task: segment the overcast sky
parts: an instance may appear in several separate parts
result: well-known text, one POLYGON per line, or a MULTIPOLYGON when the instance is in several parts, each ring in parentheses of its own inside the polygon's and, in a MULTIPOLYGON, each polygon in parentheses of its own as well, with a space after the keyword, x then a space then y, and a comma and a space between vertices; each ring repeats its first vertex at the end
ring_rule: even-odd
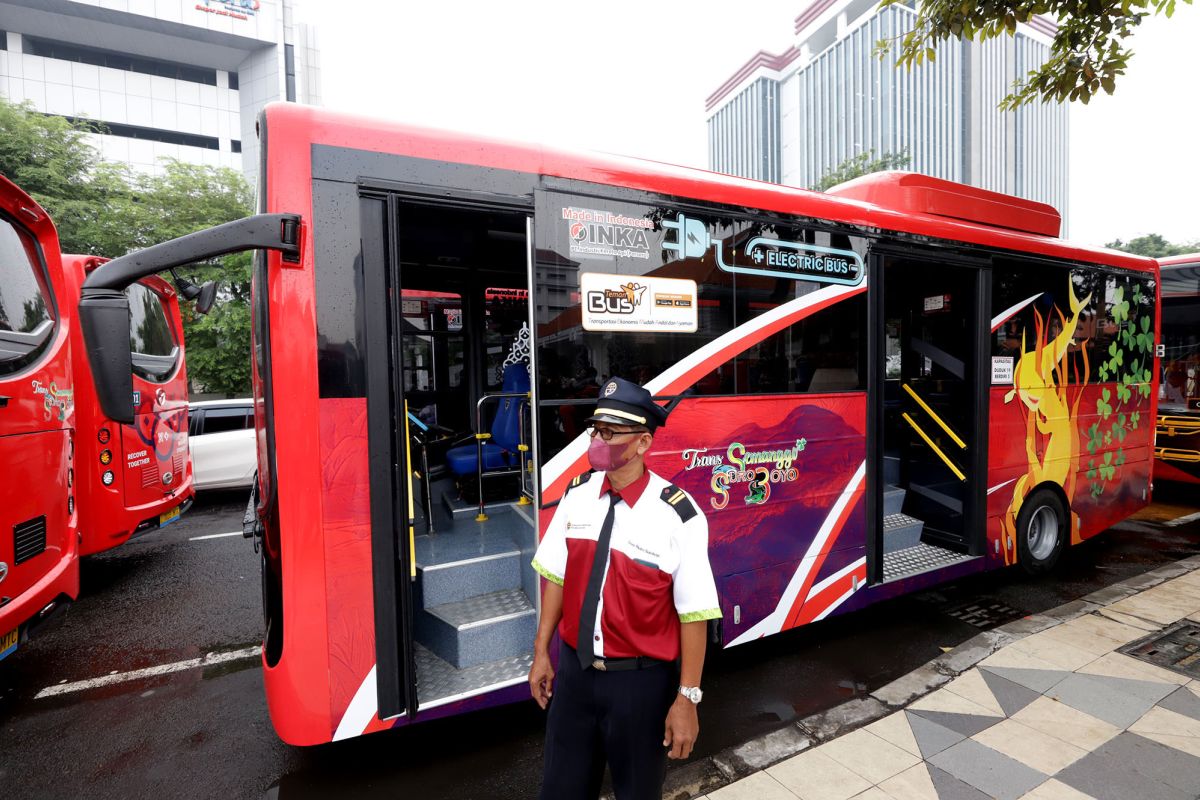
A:
MULTIPOLYGON (((707 163, 704 99, 757 50, 781 51, 791 44, 793 20, 809 1, 749 0, 684 3, 454 2, 415 3, 390 0, 300 0, 302 16, 317 28, 322 61, 322 89, 327 107, 574 148, 594 149, 705 168, 707 163)), ((1181 4, 1173 19, 1147 21, 1132 39, 1135 56, 1115 95, 1072 108, 1070 238, 1092 245, 1157 231, 1172 240, 1200 241, 1200 88, 1200 9, 1181 4)))

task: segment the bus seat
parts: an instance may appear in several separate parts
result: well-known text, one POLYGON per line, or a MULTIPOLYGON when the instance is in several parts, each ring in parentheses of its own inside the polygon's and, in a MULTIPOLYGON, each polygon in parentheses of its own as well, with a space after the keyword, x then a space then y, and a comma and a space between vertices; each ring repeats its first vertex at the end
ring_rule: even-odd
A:
MULTIPOLYGON (((483 467, 485 471, 511 468, 519 465, 518 446, 520 442, 521 415, 528 400, 521 398, 504 398, 499 401, 491 427, 492 438, 483 443, 483 467)), ((473 443, 450 449, 445 457, 450 470, 457 475, 462 476, 478 473, 477 446, 473 443)), ((518 363, 505 367, 502 388, 502 392, 528 392, 531 388, 526 364, 518 363)))

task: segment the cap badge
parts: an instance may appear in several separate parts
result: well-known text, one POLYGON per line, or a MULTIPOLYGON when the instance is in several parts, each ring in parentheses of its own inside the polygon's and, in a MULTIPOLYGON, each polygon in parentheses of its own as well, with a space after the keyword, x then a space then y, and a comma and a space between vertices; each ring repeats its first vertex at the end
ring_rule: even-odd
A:
POLYGON ((615 381, 611 381, 605 386, 604 393, 605 398, 615 393, 618 387, 615 381))

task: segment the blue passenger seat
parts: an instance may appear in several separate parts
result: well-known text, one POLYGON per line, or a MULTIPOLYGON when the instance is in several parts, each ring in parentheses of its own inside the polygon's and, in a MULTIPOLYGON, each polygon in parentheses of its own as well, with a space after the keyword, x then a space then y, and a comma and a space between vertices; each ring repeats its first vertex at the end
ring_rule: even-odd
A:
MULTIPOLYGON (((518 467, 520 463, 518 448, 520 437, 521 416, 528 401, 524 398, 502 398, 497 403, 498 407, 491 425, 491 439, 483 442, 483 465, 485 471, 518 467)), ((478 473, 477 446, 472 443, 450 449, 446 456, 448 466, 455 475, 462 476, 478 473)), ((505 367, 501 391, 528 393, 531 387, 526 364, 518 363, 505 367)))

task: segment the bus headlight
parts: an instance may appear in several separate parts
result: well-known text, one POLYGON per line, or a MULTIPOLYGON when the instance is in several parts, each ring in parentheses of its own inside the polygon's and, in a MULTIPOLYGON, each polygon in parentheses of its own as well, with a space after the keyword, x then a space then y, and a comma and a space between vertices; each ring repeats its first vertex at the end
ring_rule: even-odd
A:
POLYGON ((99 459, 102 465, 109 465, 112 461, 112 454, 110 450, 104 449, 100 454, 99 459))
POLYGON ((101 444, 107 444, 110 440, 111 435, 109 429, 103 427, 99 429, 97 436, 98 440, 101 444))
POLYGON ((112 470, 106 470, 102 475, 102 483, 106 486, 110 486, 114 482, 115 478, 114 474, 112 470))

